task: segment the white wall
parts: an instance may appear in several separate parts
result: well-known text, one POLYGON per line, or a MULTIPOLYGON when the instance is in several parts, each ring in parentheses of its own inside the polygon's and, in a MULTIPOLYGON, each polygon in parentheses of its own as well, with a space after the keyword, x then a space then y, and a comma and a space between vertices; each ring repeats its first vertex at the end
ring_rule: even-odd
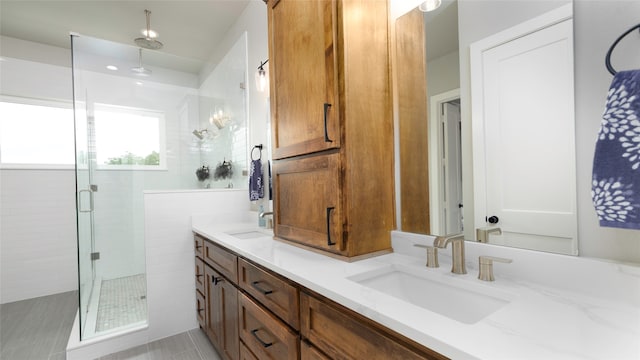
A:
POLYGON ((75 194, 75 180, 73 170, 0 170, 0 303, 4 303, 74 290, 78 288, 76 250, 75 194))
POLYGON ((427 96, 428 100, 432 96, 456 89, 460 87, 459 53, 458 50, 440 57, 427 61, 427 96))
POLYGON ((198 327, 196 316, 195 283, 195 257, 193 237, 191 229, 191 214, 205 215, 215 222, 217 218, 222 223, 248 221, 249 206, 246 190, 195 190, 189 191, 145 194, 145 233, 147 272, 147 294, 149 334, 149 341, 166 337, 198 327))

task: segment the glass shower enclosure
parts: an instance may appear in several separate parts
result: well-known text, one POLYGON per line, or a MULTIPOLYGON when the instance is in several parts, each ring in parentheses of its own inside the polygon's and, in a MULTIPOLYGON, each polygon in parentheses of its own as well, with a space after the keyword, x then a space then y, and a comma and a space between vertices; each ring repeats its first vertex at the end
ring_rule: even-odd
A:
POLYGON ((81 35, 71 35, 74 118, 75 122, 77 224, 78 243, 80 322, 81 340, 117 333, 146 326, 148 317, 146 280, 144 221, 144 191, 169 191, 173 189, 246 188, 248 163, 247 144, 247 39, 244 33, 216 66, 159 52, 81 35), (197 173, 204 168, 211 169, 212 177, 205 179, 197 173), (215 176, 221 166, 226 171, 223 176, 215 176), (205 68, 211 71, 207 74, 201 73, 205 68))

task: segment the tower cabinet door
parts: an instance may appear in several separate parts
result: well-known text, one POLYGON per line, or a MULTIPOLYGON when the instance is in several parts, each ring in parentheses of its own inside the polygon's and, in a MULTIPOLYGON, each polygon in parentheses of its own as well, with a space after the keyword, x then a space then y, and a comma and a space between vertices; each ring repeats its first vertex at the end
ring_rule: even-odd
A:
POLYGON ((274 235, 279 238, 304 244, 316 248, 340 254, 344 251, 343 232, 343 215, 341 203, 341 172, 339 158, 339 154, 334 154, 311 156, 275 161, 273 169, 274 179, 273 183, 275 195, 274 200, 275 218, 274 235))
POLYGON ((335 0, 304 1, 294 0, 270 0, 268 6, 269 40, 269 60, 271 109, 273 132, 273 159, 278 159, 340 147, 340 137, 338 93, 338 72, 336 48, 337 22, 337 4, 335 0))

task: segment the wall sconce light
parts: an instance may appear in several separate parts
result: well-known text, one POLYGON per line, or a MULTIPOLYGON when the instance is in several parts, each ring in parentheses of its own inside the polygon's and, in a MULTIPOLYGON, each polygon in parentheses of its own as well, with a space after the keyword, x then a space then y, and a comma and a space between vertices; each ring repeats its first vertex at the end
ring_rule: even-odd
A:
POLYGON ((222 129, 227 125, 230 120, 230 119, 229 115, 224 113, 222 109, 218 109, 218 110, 211 113, 210 114, 209 122, 213 125, 215 125, 218 129, 222 129))
POLYGON ((425 1, 419 5, 419 9, 423 12, 427 12, 435 10, 441 5, 441 0, 427 0, 425 1))
POLYGON ((261 62, 257 69, 255 76, 256 83, 256 87, 259 92, 264 92, 265 90, 268 86, 268 79, 267 74, 265 69, 264 71, 264 66, 268 61, 268 59, 263 62, 261 62))

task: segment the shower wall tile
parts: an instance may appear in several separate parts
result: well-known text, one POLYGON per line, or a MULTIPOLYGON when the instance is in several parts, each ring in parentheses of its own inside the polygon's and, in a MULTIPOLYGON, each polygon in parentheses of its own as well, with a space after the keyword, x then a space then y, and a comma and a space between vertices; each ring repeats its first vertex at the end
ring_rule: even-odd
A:
POLYGON ((3 169, 0 173, 0 304, 74 290, 78 288, 77 277, 76 223, 75 214, 75 179, 73 170, 11 170, 3 169))
POLYGON ((191 215, 205 215, 220 221, 246 221, 250 213, 247 190, 196 190, 194 191, 164 192, 146 192, 144 199, 146 260, 147 280, 147 300, 149 319, 149 340, 158 339, 193 329, 198 327, 195 304, 195 282, 193 236, 191 230, 191 215))

